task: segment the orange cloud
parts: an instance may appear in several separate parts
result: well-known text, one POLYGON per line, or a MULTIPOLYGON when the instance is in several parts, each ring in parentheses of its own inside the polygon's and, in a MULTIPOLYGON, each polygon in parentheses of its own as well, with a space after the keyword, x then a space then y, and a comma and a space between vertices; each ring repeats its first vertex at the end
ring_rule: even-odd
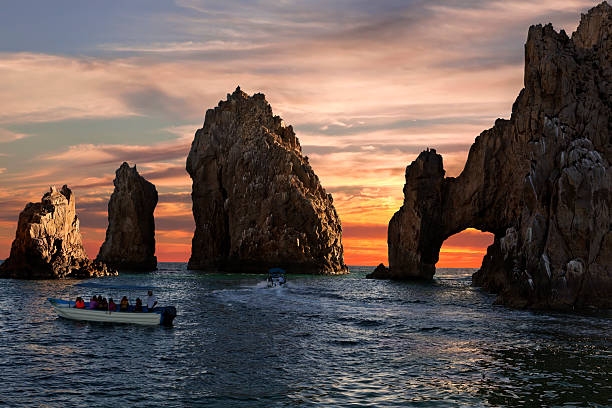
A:
POLYGON ((387 256, 387 246, 386 239, 374 239, 352 238, 349 236, 343 236, 343 243, 345 258, 345 263, 349 265, 377 265, 382 262, 388 265, 387 256))

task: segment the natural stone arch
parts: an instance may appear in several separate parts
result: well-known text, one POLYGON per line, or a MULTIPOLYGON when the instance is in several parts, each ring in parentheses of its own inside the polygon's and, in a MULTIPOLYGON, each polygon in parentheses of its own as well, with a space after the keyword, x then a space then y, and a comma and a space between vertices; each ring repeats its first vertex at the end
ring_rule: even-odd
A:
MULTIPOLYGON (((445 177, 442 157, 433 149, 422 152, 406 169, 406 183, 404 189, 404 204, 389 222, 388 236, 390 271, 390 278, 401 279, 413 278, 420 279, 431 279, 435 272, 435 265, 438 261, 440 249, 446 239, 468 228, 475 228, 482 231, 496 234, 506 229, 509 222, 498 206, 505 196, 502 185, 507 186, 507 183, 495 183, 492 174, 486 174, 478 170, 478 163, 469 162, 459 178, 445 177)), ((510 177, 506 175, 502 179, 510 177)))
POLYGON ((498 301, 516 307, 568 309, 590 307, 612 308, 612 199, 612 7, 604 2, 584 15, 577 30, 570 39, 563 30, 557 34, 551 25, 530 27, 525 50, 525 86, 514 103, 510 120, 498 119, 493 127, 477 137, 470 150, 465 167, 458 177, 444 177, 442 158, 433 150, 424 151, 406 169, 405 199, 401 208, 391 219, 388 230, 389 270, 378 269, 371 277, 399 279, 432 279, 442 243, 449 236, 469 226, 495 234, 494 243, 488 249, 480 270, 473 277, 473 283, 499 294, 498 301))

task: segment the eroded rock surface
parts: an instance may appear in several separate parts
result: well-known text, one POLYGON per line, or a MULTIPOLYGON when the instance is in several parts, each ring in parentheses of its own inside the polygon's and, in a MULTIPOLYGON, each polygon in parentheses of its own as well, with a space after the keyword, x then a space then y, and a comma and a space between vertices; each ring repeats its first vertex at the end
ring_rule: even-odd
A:
POLYGON ((308 162, 308 158, 302 155, 301 148, 291 126, 286 126, 279 116, 274 116, 263 94, 247 95, 238 88, 214 109, 207 110, 203 128, 197 131, 187 161, 187 170, 193 180, 193 210, 196 226, 189 265, 191 269, 217 269, 225 271, 264 272, 270 267, 281 267, 292 273, 334 274, 348 272, 343 260, 342 229, 331 195, 326 193, 308 162))
POLYGON ((611 134, 612 84, 612 8, 605 2, 585 14, 571 39, 562 31, 558 34, 551 25, 530 27, 525 49, 525 86, 514 103, 510 120, 497 120, 494 127, 478 136, 470 150, 464 170, 457 178, 444 177, 442 157, 432 150, 424 152, 406 168, 405 203, 390 221, 388 233, 390 271, 385 277, 400 279, 419 278, 429 279, 433 276, 441 245, 446 238, 470 226, 496 235, 480 269, 473 277, 473 283, 499 294, 498 302, 517 307, 566 309, 590 307, 612 308, 612 234, 611 230, 612 142, 611 134))
POLYGON ((75 196, 65 184, 59 192, 54 186, 42 198, 41 203, 28 203, 20 215, 15 239, 12 244, 10 255, 8 259, 0 265, 0 277, 8 278, 31 279, 84 278, 112 275, 117 275, 116 271, 110 269, 102 262, 89 260, 83 247, 78 218, 75 209, 75 196))
POLYGON ((157 268, 157 260, 155 256, 155 234, 154 211, 158 201, 158 194, 154 185, 142 177, 138 172, 135 166, 131 168, 125 161, 117 170, 114 182, 115 188, 108 205, 108 226, 105 240, 100 249, 97 259, 116 269, 135 271, 151 271, 157 268))

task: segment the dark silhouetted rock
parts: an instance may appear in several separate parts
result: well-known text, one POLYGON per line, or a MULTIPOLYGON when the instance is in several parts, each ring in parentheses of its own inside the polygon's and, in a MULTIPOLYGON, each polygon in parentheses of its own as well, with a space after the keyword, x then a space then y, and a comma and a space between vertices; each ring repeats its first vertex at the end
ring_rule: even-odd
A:
POLYGON ((0 277, 8 278, 29 279, 84 278, 112 275, 117 275, 116 271, 110 269, 102 262, 89 260, 84 250, 75 209, 75 196, 65 184, 59 192, 53 187, 42 198, 41 203, 29 203, 20 214, 15 239, 12 244, 10 255, 6 261, 0 265, 0 277))
POLYGON ((471 147, 465 168, 457 178, 444 177, 442 157, 432 150, 421 153, 415 161, 407 167, 404 204, 390 221, 388 233, 390 271, 384 277, 399 279, 421 278, 432 279, 443 240, 469 227, 493 233, 495 237, 479 270, 473 277, 473 283, 498 294, 498 302, 515 307, 566 309, 593 307, 608 308, 612 306, 612 234, 611 230, 612 140, 610 130, 612 126, 612 8, 605 2, 584 14, 577 30, 570 39, 563 31, 556 33, 551 25, 530 27, 525 49, 525 86, 514 103, 510 120, 497 120, 493 128, 483 132, 471 147))
POLYGON ((225 271, 264 272, 270 267, 281 267, 292 273, 335 274, 348 272, 343 260, 343 250, 341 240, 341 225, 330 194, 326 193, 308 162, 307 157, 302 156, 301 148, 291 126, 286 126, 278 116, 274 116, 262 93, 249 96, 238 88, 214 109, 207 110, 203 128, 197 131, 187 161, 187 170, 193 180, 193 210, 196 226, 189 265, 191 269, 216 269, 225 271))
POLYGON ((136 271, 151 271, 157 268, 157 260, 155 256, 155 234, 154 211, 158 201, 158 194, 154 185, 139 175, 135 165, 132 169, 125 161, 117 170, 114 182, 115 188, 108 205, 108 226, 105 240, 100 249, 97 259, 116 269, 136 271))
POLYGON ((380 263, 371 273, 366 275, 366 278, 371 279, 375 279, 384 278, 388 277, 388 273, 389 271, 387 267, 385 267, 383 263, 380 263))

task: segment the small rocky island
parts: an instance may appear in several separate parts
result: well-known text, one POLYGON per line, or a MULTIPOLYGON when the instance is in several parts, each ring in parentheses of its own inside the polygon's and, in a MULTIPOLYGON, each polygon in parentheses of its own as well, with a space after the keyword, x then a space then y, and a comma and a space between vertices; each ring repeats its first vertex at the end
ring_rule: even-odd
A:
POLYGON ((154 211, 158 201, 158 194, 155 186, 140 175, 135 167, 130 167, 125 161, 116 171, 114 182, 115 187, 108 204, 108 226, 105 240, 100 249, 97 259, 116 269, 135 271, 154 271, 157 266, 157 260, 155 256, 155 234, 154 211))
POLYGON ((0 266, 0 277, 5 278, 32 279, 86 278, 113 275, 117 275, 116 271, 110 269, 102 262, 89 260, 84 249, 75 208, 75 196, 65 184, 59 192, 55 187, 51 187, 50 191, 43 195, 41 202, 27 204, 25 208, 20 214, 15 239, 12 244, 10 255, 0 266))
POLYGON ((445 176, 442 158, 435 150, 424 151, 407 167, 403 206, 391 219, 388 230, 389 269, 379 268, 370 277, 398 279, 432 279, 441 246, 445 239, 469 227, 493 233, 495 237, 479 270, 473 277, 473 283, 499 295, 497 301, 510 306, 566 310, 586 307, 612 308, 612 233, 611 228, 612 152, 612 9, 605 1, 584 15, 576 32, 569 38, 564 31, 556 32, 551 25, 530 27, 525 48, 524 88, 514 103, 510 120, 497 119, 494 127, 482 133, 471 147, 465 168, 457 178, 445 176))
POLYGON ((189 269, 252 272, 263 272, 272 267, 283 267, 290 273, 340 274, 349 272, 343 261, 342 229, 331 195, 326 193, 308 162, 308 158, 303 156, 299 142, 291 126, 286 126, 280 117, 274 115, 263 94, 248 95, 238 88, 216 107, 207 111, 203 128, 197 131, 187 161, 187 170, 193 181, 193 210, 196 226, 189 263, 189 269))

